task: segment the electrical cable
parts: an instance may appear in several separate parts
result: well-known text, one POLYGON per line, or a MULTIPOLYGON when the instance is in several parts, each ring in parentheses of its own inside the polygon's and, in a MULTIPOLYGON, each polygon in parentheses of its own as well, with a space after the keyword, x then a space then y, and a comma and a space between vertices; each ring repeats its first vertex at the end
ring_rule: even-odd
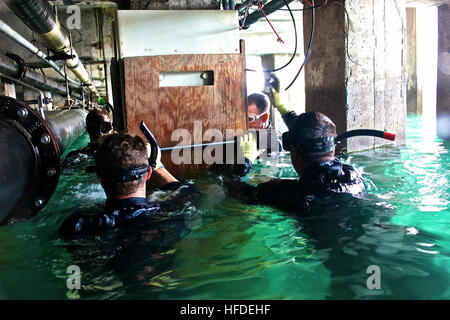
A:
POLYGON ((265 13, 262 7, 260 0, 256 0, 258 1, 258 5, 263 15, 267 21, 278 38, 283 44, 284 42, 281 38, 276 31, 268 18, 265 13))
POLYGON ((148 0, 144 7, 144 10, 147 9, 148 5, 150 4, 152 0, 148 0))
MULTIPOLYGON (((309 55, 313 38, 314 33, 315 17, 315 8, 313 8, 311 12, 311 32, 308 47, 305 56, 304 60, 299 70, 294 78, 291 83, 287 86, 285 90, 288 90, 293 84, 297 79, 303 68, 306 62, 309 55)), ((314 0, 312 0, 313 6, 311 7, 314 7, 314 0)))
POLYGON ((297 45, 298 47, 297 41, 298 43, 297 30, 295 20, 295 19, 291 10, 288 4, 285 0, 283 0, 283 1, 288 9, 292 20, 294 29, 295 37, 295 42, 294 51, 290 59, 286 64, 281 67, 275 69, 267 70, 259 70, 249 69, 245 69, 246 71, 257 72, 266 72, 264 73, 275 72, 283 69, 286 67, 292 62, 296 55, 297 51, 297 45))
POLYGON ((242 18, 242 23, 240 24, 240 28, 239 28, 240 30, 244 28, 246 19, 247 19, 250 7, 252 6, 252 1, 250 1, 247 5, 246 10, 244 16, 243 20, 242 18))
POLYGON ((349 60, 358 65, 360 66, 362 65, 354 61, 351 57, 349 53, 348 47, 349 43, 350 22, 350 18, 347 10, 344 4, 338 2, 334 2, 332 3, 340 6, 343 7, 344 10, 347 18, 347 23, 346 42, 346 53, 349 60))

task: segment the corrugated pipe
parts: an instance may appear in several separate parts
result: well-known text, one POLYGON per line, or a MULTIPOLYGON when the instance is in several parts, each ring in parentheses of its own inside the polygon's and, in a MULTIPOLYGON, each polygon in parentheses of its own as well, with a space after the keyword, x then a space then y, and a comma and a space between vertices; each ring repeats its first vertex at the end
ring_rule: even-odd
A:
POLYGON ((60 23, 55 14, 51 5, 45 0, 5 0, 7 5, 31 30, 35 32, 54 53, 64 54, 70 56, 70 59, 65 60, 66 64, 72 71, 89 90, 93 94, 99 98, 99 94, 90 77, 71 44, 69 39, 66 34, 62 31, 60 23))

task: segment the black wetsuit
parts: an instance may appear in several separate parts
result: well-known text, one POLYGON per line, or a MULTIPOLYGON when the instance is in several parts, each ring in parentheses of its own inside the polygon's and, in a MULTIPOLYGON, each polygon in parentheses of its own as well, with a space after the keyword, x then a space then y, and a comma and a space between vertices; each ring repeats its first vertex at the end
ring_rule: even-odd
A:
POLYGON ((228 189, 232 195, 242 198, 251 203, 260 204, 271 205, 287 212, 297 212, 301 215, 306 214, 314 203, 314 199, 319 198, 323 198, 343 194, 348 194, 359 197, 365 195, 366 191, 365 183, 361 175, 350 165, 345 164, 335 159, 336 160, 317 163, 304 169, 299 179, 274 179, 256 186, 252 186, 246 183, 235 180, 231 182, 228 189))
POLYGON ((200 193, 193 185, 179 182, 174 182, 163 186, 160 190, 173 193, 169 200, 158 202, 150 202, 145 198, 132 198, 107 200, 104 212, 92 214, 84 213, 78 213, 71 216, 63 222, 59 230, 61 236, 71 238, 79 236, 103 233, 117 228, 142 227, 152 223, 152 217, 164 212, 171 212, 181 210, 187 202, 196 203, 200 198, 200 193))

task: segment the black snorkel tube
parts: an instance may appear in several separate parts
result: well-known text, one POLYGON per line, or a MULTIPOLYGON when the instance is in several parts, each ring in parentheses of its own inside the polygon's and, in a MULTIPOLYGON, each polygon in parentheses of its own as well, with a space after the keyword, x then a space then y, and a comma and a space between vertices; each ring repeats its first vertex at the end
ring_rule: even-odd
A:
POLYGON ((394 141, 396 135, 394 134, 379 130, 367 129, 359 129, 355 130, 351 130, 341 134, 335 138, 335 142, 336 144, 343 140, 344 140, 351 137, 362 136, 368 136, 382 138, 388 140, 394 141))
MULTIPOLYGON (((109 172, 102 170, 96 166, 89 166, 85 169, 87 173, 97 173, 97 175, 106 179, 112 182, 127 182, 136 180, 140 179, 143 175, 148 173, 149 169, 147 166, 140 167, 136 168, 132 168, 121 170, 118 169, 113 172, 109 172)), ((148 160, 152 171, 155 169, 157 160, 158 152, 159 147, 153 135, 146 125, 142 120, 139 127, 149 142, 151 149, 151 154, 148 160)))
POLYGON ((149 158, 149 164, 153 171, 155 169, 158 152, 159 147, 153 135, 143 120, 140 123, 140 129, 148 141, 150 145, 151 149, 151 154, 149 158))

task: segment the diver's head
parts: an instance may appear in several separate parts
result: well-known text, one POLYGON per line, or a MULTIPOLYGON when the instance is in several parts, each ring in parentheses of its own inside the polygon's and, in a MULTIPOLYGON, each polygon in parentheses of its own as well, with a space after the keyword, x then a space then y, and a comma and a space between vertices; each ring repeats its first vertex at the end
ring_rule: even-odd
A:
POLYGON ((306 112, 296 117, 290 125, 289 130, 283 134, 283 148, 291 152, 291 160, 295 170, 300 173, 302 169, 313 163, 318 162, 326 161, 334 159, 335 149, 336 125, 328 117, 321 113, 317 112, 306 112))
POLYGON ((147 148, 141 137, 126 134, 114 133, 102 137, 95 155, 95 159, 97 175, 102 186, 108 198, 115 198, 119 199, 133 197, 145 197, 146 187, 146 180, 150 179, 151 171, 148 161, 147 148))
POLYGON ((248 96, 248 107, 249 127, 256 129, 266 129, 269 124, 269 113, 270 101, 267 95, 260 93, 255 93, 248 96))
POLYGON ((111 117, 109 112, 104 108, 95 108, 89 112, 86 118, 86 128, 90 137, 90 142, 97 142, 100 137, 104 134, 112 132, 111 117))

